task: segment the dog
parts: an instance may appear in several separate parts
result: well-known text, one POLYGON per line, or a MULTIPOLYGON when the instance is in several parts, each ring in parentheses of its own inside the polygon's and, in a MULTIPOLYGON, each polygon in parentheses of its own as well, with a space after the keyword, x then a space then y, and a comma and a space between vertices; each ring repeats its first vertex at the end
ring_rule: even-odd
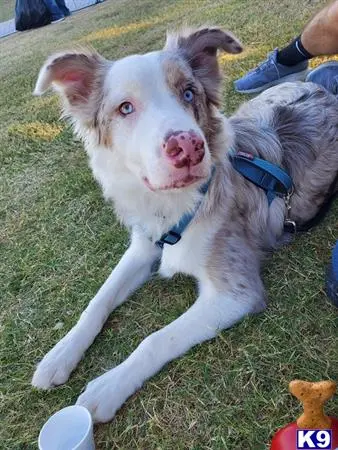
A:
POLYGON ((242 43, 229 32, 209 27, 169 34, 163 50, 108 61, 94 51, 68 51, 51 56, 42 67, 34 93, 41 96, 50 86, 61 96, 64 115, 69 118, 77 135, 83 140, 93 174, 102 189, 105 199, 113 203, 116 214, 131 232, 131 243, 123 257, 70 331, 38 364, 32 380, 33 387, 46 389, 65 383, 103 326, 110 313, 125 301, 132 292, 152 275, 156 263, 162 276, 171 278, 177 271, 197 278, 198 295, 194 304, 176 320, 145 338, 131 355, 121 364, 90 382, 76 402, 88 408, 97 423, 111 420, 121 405, 168 362, 182 355, 195 345, 210 339, 248 315, 263 311, 266 306, 266 296, 260 274, 261 265, 267 255, 279 247, 288 234, 283 230, 286 219, 300 226, 315 217, 331 192, 337 193, 338 147, 338 101, 334 96, 312 83, 286 83, 270 89, 245 104, 229 120, 220 112, 222 80, 217 57, 219 50, 234 54, 242 52, 242 43), (270 202, 265 191, 234 169, 230 156, 242 152, 258 157, 284 169, 292 177, 293 193, 284 198, 278 195, 270 202), (183 220, 187 223, 179 241, 174 245, 165 242, 170 230, 183 220))

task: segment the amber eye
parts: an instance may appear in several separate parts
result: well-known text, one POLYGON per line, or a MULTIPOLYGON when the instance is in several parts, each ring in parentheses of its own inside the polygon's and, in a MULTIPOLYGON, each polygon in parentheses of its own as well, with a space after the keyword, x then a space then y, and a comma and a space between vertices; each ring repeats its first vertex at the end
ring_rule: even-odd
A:
POLYGON ((119 112, 124 116, 128 115, 134 112, 134 106, 129 102, 123 102, 119 107, 119 112))
POLYGON ((183 97, 186 102, 190 103, 192 102, 194 98, 194 94, 192 90, 190 89, 186 89, 183 94, 183 97))

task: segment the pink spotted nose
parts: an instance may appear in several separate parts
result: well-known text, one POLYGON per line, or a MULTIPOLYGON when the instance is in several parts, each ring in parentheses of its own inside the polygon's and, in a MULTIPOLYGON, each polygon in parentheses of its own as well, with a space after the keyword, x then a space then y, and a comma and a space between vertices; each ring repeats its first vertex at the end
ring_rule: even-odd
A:
POLYGON ((200 136, 191 130, 187 132, 183 131, 169 132, 166 136, 163 145, 165 156, 174 167, 179 169, 188 166, 197 166, 203 159, 205 154, 204 141, 201 136, 200 136))

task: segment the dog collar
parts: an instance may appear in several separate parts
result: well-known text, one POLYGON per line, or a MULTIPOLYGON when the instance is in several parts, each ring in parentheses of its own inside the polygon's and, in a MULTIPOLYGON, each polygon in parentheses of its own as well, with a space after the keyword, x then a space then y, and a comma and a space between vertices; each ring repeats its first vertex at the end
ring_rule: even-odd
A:
POLYGON ((207 182, 202 185, 199 189, 199 192, 204 196, 197 204, 193 212, 185 213, 181 218, 178 223, 171 228, 168 232, 164 233, 158 241, 156 241, 156 245, 162 249, 165 244, 171 245, 175 245, 181 238, 183 233, 193 219, 204 197, 208 190, 215 171, 215 167, 213 165, 211 172, 211 174, 207 182))

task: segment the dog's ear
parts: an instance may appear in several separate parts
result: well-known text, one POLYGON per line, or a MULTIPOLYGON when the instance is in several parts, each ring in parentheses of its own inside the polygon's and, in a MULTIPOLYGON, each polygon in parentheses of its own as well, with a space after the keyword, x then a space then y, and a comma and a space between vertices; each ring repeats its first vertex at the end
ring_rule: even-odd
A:
POLYGON ((197 30, 183 30, 182 32, 174 34, 168 34, 164 50, 173 51, 178 51, 190 65, 195 75, 202 83, 211 102, 217 105, 219 104, 219 87, 221 79, 217 58, 217 51, 222 50, 229 53, 236 54, 242 52, 243 48, 239 40, 230 32, 221 30, 220 28, 202 28, 197 30))
POLYGON ((35 88, 34 95, 41 95, 51 87, 62 96, 65 113, 78 119, 88 119, 88 114, 92 114, 96 103, 102 89, 103 81, 109 67, 109 62, 95 52, 81 52, 71 51, 57 54, 50 57, 41 68, 35 88))
POLYGON ((209 28, 203 28, 196 30, 187 29, 175 34, 168 34, 165 49, 170 50, 175 48, 179 48, 192 57, 204 54, 215 57, 218 49, 222 50, 228 53, 236 54, 242 52, 243 48, 239 40, 229 31, 224 31, 217 27, 209 28))

